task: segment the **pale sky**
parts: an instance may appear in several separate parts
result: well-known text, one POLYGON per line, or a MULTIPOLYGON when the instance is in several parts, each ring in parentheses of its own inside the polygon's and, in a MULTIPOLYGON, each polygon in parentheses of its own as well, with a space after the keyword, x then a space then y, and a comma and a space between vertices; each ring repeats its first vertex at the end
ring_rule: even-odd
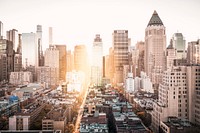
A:
POLYGON ((155 9, 166 27, 167 39, 167 45, 174 32, 182 32, 187 42, 190 41, 196 41, 200 36, 200 0, 0 0, 0 21, 2 21, 4 25, 4 37, 6 31, 15 28, 21 33, 36 32, 36 25, 39 24, 43 26, 43 44, 45 49, 48 45, 48 27, 53 27, 53 40, 54 44, 66 44, 69 50, 78 44, 84 44, 88 47, 92 46, 95 34, 100 34, 103 41, 104 49, 104 54, 108 54, 108 50, 112 45, 112 34, 113 30, 129 30, 129 38, 131 38, 133 46, 138 41, 144 41, 144 37, 145 29, 155 9))

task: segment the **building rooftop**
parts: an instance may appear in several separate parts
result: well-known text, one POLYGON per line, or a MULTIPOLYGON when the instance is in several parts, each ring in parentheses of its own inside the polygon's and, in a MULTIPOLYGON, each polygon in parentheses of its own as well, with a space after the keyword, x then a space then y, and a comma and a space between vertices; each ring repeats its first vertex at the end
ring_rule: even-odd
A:
POLYGON ((154 12, 147 26, 147 27, 150 26, 154 25, 155 27, 155 25, 158 26, 159 25, 163 25, 163 23, 159 16, 158 15, 158 14, 155 10, 154 12))

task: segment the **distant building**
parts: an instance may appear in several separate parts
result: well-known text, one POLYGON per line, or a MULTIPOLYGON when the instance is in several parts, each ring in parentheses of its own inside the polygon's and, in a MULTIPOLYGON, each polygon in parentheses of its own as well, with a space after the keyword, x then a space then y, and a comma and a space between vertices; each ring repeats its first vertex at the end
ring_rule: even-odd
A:
POLYGON ((182 34, 183 33, 175 33, 172 38, 171 40, 172 42, 172 46, 175 48, 176 52, 176 58, 178 59, 182 59, 186 58, 186 46, 185 48, 186 43, 185 45, 186 42, 182 34))
POLYGON ((36 51, 37 52, 36 57, 36 67, 40 66, 44 66, 44 57, 42 47, 42 25, 37 25, 36 38, 37 40, 36 41, 37 45, 35 46, 37 46, 36 51))
POLYGON ((36 33, 22 33, 22 61, 23 67, 27 68, 25 67, 32 65, 32 66, 36 66, 36 61, 38 60, 36 60, 38 56, 37 53, 38 55, 37 50, 37 42, 36 33))
POLYGON ((85 75, 87 71, 88 73, 88 59, 86 47, 85 45, 76 45, 74 48, 74 66, 76 71, 80 71, 85 72, 85 75))
POLYGON ((38 76, 37 78, 38 82, 42 82, 47 81, 45 82, 49 84, 50 85, 57 85, 59 80, 59 50, 55 47, 57 46, 52 46, 46 50, 45 53, 45 66, 43 67, 39 67, 37 71, 37 76, 38 76))
POLYGON ((74 57, 72 52, 70 51, 72 50, 68 50, 67 53, 67 57, 66 58, 67 62, 66 63, 66 72, 72 72, 70 71, 74 70, 74 57))
POLYGON ((144 71, 144 53, 145 43, 142 41, 138 42, 136 44, 136 49, 139 50, 138 66, 137 71, 137 76, 142 72, 140 71, 144 71))
POLYGON ((7 81, 9 80, 9 76, 10 72, 13 72, 14 70, 14 55, 13 44, 12 42, 5 39, 0 39, 0 71, 1 69, 0 74, 0 82, 3 81, 7 81))
POLYGON ((14 72, 18 72, 22 70, 22 55, 17 53, 15 53, 14 58, 14 72))
POLYGON ((156 11, 155 10, 145 30, 145 71, 150 78, 153 84, 155 89, 158 89, 158 86, 161 81, 162 77, 162 73, 165 69, 165 58, 166 40, 166 35, 165 28, 162 21, 158 15, 156 11))
POLYGON ((44 66, 42 67, 38 67, 37 70, 37 81, 40 83, 45 83, 48 87, 56 85, 60 84, 59 83, 59 72, 58 68, 52 67, 44 66))
POLYGON ((59 79, 65 81, 66 77, 67 62, 67 58, 66 45, 55 45, 55 46, 59 52, 59 79))
POLYGON ((7 35, 6 39, 9 41, 12 41, 13 43, 13 49, 16 53, 17 51, 19 40, 17 39, 19 39, 18 35, 18 31, 15 29, 11 29, 13 30, 10 30, 5 33, 7 33, 6 37, 7 35))
POLYGON ((188 42, 187 55, 187 63, 190 64, 200 64, 200 39, 199 39, 196 41, 188 42))
POLYGON ((26 72, 20 71, 22 72, 11 72, 10 77, 9 83, 10 82, 12 84, 17 85, 21 85, 31 83, 33 82, 33 78, 32 73, 27 71, 26 72))
POLYGON ((123 78, 124 80, 123 73, 123 65, 128 65, 128 49, 129 43, 128 34, 128 30, 114 30, 113 35, 112 33, 113 39, 113 44, 112 48, 113 46, 114 63, 114 77, 115 83, 123 83, 123 78))
POLYGON ((167 47, 166 52, 166 63, 167 69, 171 69, 174 65, 174 60, 177 59, 176 52, 176 51, 172 44, 172 41, 171 41, 169 46, 167 47))
POLYGON ((0 20, 0 39, 3 39, 3 24, 0 20))
POLYGON ((92 58, 91 73, 91 83, 92 83, 99 86, 100 85, 102 84, 103 70, 103 50, 102 39, 101 39, 99 34, 97 34, 94 40, 92 48, 92 58))
POLYGON ((53 28, 51 27, 49 27, 49 48, 52 44, 53 46, 53 28))

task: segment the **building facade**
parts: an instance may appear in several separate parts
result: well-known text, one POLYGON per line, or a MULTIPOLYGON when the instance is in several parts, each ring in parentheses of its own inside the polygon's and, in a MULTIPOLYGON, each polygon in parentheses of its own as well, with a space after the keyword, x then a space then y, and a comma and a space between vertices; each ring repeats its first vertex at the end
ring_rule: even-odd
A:
POLYGON ((33 66, 36 66, 37 52, 37 43, 36 34, 34 33, 22 33, 22 61, 23 67, 27 68, 26 67, 31 65, 33 66))
POLYGON ((165 69, 165 56, 166 42, 166 38, 165 27, 162 22, 156 11, 155 10, 149 22, 145 31, 145 71, 150 78, 153 84, 155 89, 158 89, 158 85, 161 81, 162 73, 165 69))
POLYGON ((67 54, 66 49, 66 45, 55 45, 57 50, 59 51, 59 79, 65 81, 66 77, 66 72, 67 66, 65 65, 67 65, 66 61, 67 63, 67 58, 66 60, 67 54))
POLYGON ((190 64, 199 64, 200 62, 200 39, 199 39, 196 41, 188 42, 187 55, 187 63, 190 64))
POLYGON ((128 30, 114 30, 113 35, 112 33, 113 39, 113 47, 114 63, 114 82, 117 83, 123 83, 124 79, 123 74, 123 65, 128 65, 128 49, 129 43, 128 34, 128 30))
POLYGON ((3 81, 8 81, 9 79, 9 74, 14 71, 14 55, 13 44, 12 42, 5 39, 0 39, 0 71, 1 69, 0 74, 0 82, 3 81))
POLYGON ((92 59, 91 74, 91 83, 98 85, 101 85, 102 81, 103 71, 103 52, 102 39, 101 39, 99 34, 97 34, 94 40, 92 48, 92 59))
POLYGON ((32 73, 27 71, 26 72, 20 71, 22 72, 11 72, 10 77, 9 83, 16 85, 21 85, 31 83, 33 82, 33 77, 32 73))

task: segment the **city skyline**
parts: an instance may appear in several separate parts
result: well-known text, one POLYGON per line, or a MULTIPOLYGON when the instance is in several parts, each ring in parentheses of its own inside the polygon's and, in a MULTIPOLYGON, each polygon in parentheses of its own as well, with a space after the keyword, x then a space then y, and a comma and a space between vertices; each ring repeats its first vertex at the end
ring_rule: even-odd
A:
POLYGON ((115 30, 129 30, 129 37, 131 38, 132 46, 136 44, 137 41, 144 41, 145 29, 154 10, 157 11, 166 28, 167 38, 167 47, 171 38, 175 32, 181 32, 185 38, 186 42, 195 41, 199 38, 200 33, 197 29, 200 18, 198 18, 198 13, 200 10, 198 6, 200 2, 196 0, 188 1, 189 0, 181 1, 176 0, 174 1, 157 1, 159 0, 147 1, 143 0, 141 1, 129 0, 121 1, 123 0, 98 1, 100 0, 93 1, 89 0, 81 1, 80 0, 70 1, 72 0, 56 2, 55 0, 48 1, 38 1, 40 0, 30 1, 18 0, 16 3, 11 0, 0 0, 0 12, 1 20, 4 25, 4 38, 6 35, 6 31, 13 29, 17 29, 21 33, 28 33, 36 31, 36 25, 40 24, 43 28, 43 51, 48 47, 48 27, 53 27, 53 44, 66 44, 68 49, 72 49, 76 45, 83 44, 90 48, 92 47, 93 37, 97 34, 101 34, 104 50, 104 55, 108 54, 108 50, 112 45, 112 32, 115 30), (27 24, 27 20, 29 20, 27 24))

